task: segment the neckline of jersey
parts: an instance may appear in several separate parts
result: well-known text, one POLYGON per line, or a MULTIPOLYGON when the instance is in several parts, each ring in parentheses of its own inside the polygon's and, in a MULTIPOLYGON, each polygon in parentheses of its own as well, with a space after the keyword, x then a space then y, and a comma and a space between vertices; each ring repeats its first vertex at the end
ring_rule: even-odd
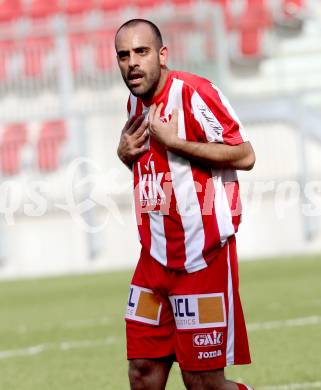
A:
POLYGON ((174 71, 170 70, 167 75, 167 78, 165 83, 162 89, 158 94, 153 97, 151 105, 154 104, 156 104, 157 105, 161 103, 164 98, 167 94, 170 88, 173 77, 173 72, 174 71))

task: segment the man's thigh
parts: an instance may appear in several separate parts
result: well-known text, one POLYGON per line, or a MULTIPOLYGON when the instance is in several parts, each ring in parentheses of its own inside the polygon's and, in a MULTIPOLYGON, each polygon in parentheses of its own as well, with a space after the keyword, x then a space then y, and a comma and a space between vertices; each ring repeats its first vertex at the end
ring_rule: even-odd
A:
POLYGON ((235 240, 231 239, 219 252, 217 256, 207 268, 193 273, 179 273, 176 277, 174 286, 170 292, 170 300, 174 314, 176 326, 175 353, 181 369, 188 372, 197 372, 222 369, 227 366, 235 364, 250 364, 250 358, 245 323, 238 290, 237 262, 235 240))
POLYGON ((154 261, 150 261, 146 262, 145 259, 140 259, 131 282, 125 318, 126 320, 127 352, 128 359, 150 359, 159 358, 175 354, 175 322, 173 317, 172 308, 167 296, 164 296, 158 292, 160 287, 167 282, 166 271, 163 267, 154 261))
POLYGON ((131 303, 135 306, 127 308, 126 323, 127 355, 128 359, 139 359, 137 358, 151 359, 164 357, 175 354, 175 324, 172 313, 170 304, 165 301, 161 301, 154 295, 152 291, 145 288, 143 290, 140 286, 131 285, 131 289, 135 290, 138 297, 132 298, 131 303))

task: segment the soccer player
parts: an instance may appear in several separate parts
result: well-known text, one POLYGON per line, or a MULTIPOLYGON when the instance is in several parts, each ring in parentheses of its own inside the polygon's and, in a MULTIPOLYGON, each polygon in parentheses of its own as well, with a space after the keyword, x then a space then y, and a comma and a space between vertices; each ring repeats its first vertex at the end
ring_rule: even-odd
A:
POLYGON ((127 354, 129 361, 129 381, 132 390, 160 390, 165 388, 173 360, 179 363, 186 388, 192 390, 215 389, 245 389, 250 387, 224 379, 224 367, 235 364, 249 364, 250 358, 246 330, 238 289, 238 274, 235 236, 241 216, 237 170, 251 170, 255 161, 255 155, 238 118, 225 97, 214 84, 204 78, 184 72, 169 70, 166 65, 168 50, 163 44, 160 30, 150 20, 134 19, 123 24, 116 33, 115 44, 119 66, 123 79, 130 91, 127 108, 129 118, 122 132, 118 148, 118 157, 133 171, 136 214, 141 248, 141 254, 131 283, 126 314, 127 354))

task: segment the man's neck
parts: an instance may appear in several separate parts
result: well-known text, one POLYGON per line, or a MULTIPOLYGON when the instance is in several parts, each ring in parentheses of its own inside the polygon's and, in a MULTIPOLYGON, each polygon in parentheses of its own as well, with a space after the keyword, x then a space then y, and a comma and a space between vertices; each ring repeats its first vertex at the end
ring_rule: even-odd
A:
POLYGON ((149 106, 152 104, 153 98, 159 94, 161 92, 165 85, 168 77, 169 71, 170 70, 166 67, 161 69, 161 73, 159 81, 157 87, 154 92, 154 94, 150 97, 146 98, 142 98, 143 103, 145 106, 149 106))

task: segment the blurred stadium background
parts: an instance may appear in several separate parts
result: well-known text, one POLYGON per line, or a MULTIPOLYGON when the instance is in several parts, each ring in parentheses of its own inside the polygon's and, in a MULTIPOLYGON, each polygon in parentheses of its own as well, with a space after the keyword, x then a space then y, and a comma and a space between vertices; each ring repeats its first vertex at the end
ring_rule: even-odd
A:
MULTIPOLYGON (((246 128, 257 154, 257 162, 253 171, 240 173, 244 212, 244 216, 238 237, 240 259, 287 258, 278 264, 266 262, 241 263, 245 274, 244 296, 251 302, 250 285, 264 302, 263 286, 268 280, 276 296, 264 306, 258 300, 246 310, 254 323, 301 318, 302 306, 306 305, 304 315, 313 325, 320 324, 320 291, 317 271, 320 266, 321 238, 321 0, 315 0, 51 0, 0 0, 0 168, 1 180, 0 203, 0 279, 109 271, 134 267, 138 257, 138 243, 132 203, 130 173, 117 159, 116 153, 120 132, 126 119, 127 90, 120 78, 114 51, 114 33, 121 23, 133 17, 149 18, 159 25, 169 49, 170 67, 195 72, 211 79, 228 96, 246 128), (279 294, 298 304, 295 310, 283 313, 279 294), (295 289, 291 283, 301 276, 299 283, 306 299, 301 301, 291 296, 295 289), (282 278, 269 273, 270 268, 280 269, 285 265, 297 268, 297 273, 284 272, 282 278), (288 256, 301 255, 300 259, 290 261, 288 256), (257 284, 252 287, 250 273, 257 284), (251 318, 251 310, 257 313, 251 318)), ((126 389, 125 380, 117 385, 117 375, 124 376, 125 366, 121 348, 115 355, 121 370, 114 370, 114 382, 96 382, 94 365, 87 382, 77 384, 42 385, 48 378, 44 375, 28 385, 25 361, 6 362, 7 351, 20 349, 48 339, 53 343, 58 340, 78 338, 85 346, 90 332, 106 337, 103 310, 118 319, 113 324, 116 333, 122 328, 119 312, 124 305, 129 274, 116 272, 99 276, 24 282, 1 282, 1 336, 0 366, 4 367, 1 389, 90 388, 126 389), (20 385, 13 384, 17 368, 26 374, 19 377, 20 385), (36 332, 45 317, 49 319, 40 333, 36 332), (93 296, 81 289, 94 288, 93 296), (78 297, 74 311, 72 293, 78 297), (28 332, 29 326, 36 337, 31 339, 28 332), (116 296, 103 301, 106 293, 116 296), (104 291, 103 285, 109 285, 110 290, 104 291), (16 328, 19 336, 9 331, 16 328), (77 325, 68 327, 75 320, 77 325)), ((273 371, 266 368, 257 378, 259 384, 293 383, 293 375, 285 370, 273 381, 273 371)), ((316 367, 294 378, 299 383, 312 382, 312 388, 321 386, 316 367)), ((321 367, 317 341, 310 351, 314 365, 321 367)), ((272 351, 268 361, 276 354, 283 356, 281 351, 272 351)), ((306 353, 304 348, 292 354, 298 356, 306 353)), ((296 346, 301 335, 293 334, 296 346)), ((320 342, 320 336, 314 326, 315 338, 320 342)), ((37 376, 36 366, 28 368, 37 376)), ((115 343, 123 348, 123 340, 115 343)), ((100 361, 101 372, 106 369, 100 361)), ((33 355, 30 351, 22 356, 33 355)))
POLYGON ((9 277, 117 268, 135 264, 138 255, 137 236, 133 216, 129 173, 117 159, 116 152, 120 132, 126 118, 127 91, 120 78, 114 51, 113 40, 115 29, 127 19, 138 16, 149 18, 160 25, 169 49, 170 67, 197 72, 212 79, 231 100, 246 127, 258 155, 257 167, 250 173, 241 174, 245 215, 239 237, 239 251, 242 258, 321 251, 320 209, 321 135, 321 4, 319 0, 265 0, 161 1, 145 0, 124 2, 111 0, 2 0, 0 4, 0 122, 1 214, 0 277, 9 277))

